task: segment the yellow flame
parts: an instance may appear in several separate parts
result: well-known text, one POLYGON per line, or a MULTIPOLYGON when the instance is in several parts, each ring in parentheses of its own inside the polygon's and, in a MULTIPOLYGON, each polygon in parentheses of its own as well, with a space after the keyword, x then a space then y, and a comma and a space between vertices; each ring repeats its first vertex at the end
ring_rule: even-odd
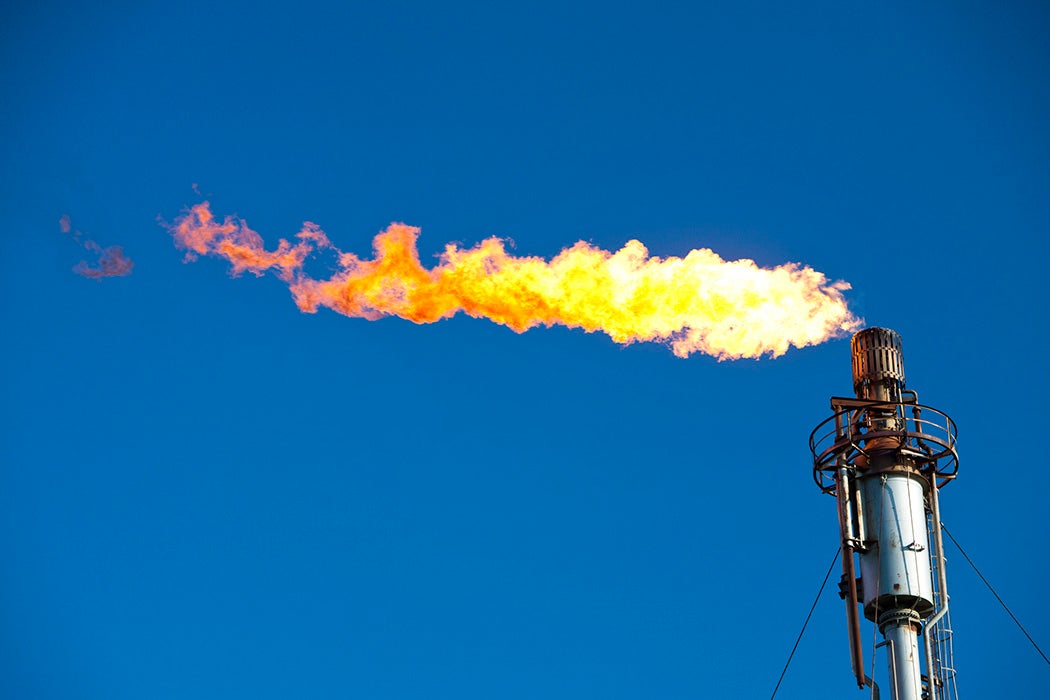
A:
POLYGON ((679 358, 700 352, 722 359, 783 355, 791 346, 806 347, 860 328, 861 322, 848 309, 843 294, 850 284, 830 280, 812 268, 794 263, 763 269, 750 260, 726 261, 709 249, 694 249, 683 257, 652 258, 643 244, 633 239, 614 254, 581 241, 549 260, 509 255, 501 238, 488 238, 469 250, 449 243, 432 270, 421 266, 416 242, 421 229, 395 222, 373 239, 375 257, 368 261, 336 249, 317 225, 306 223, 293 244, 281 238, 275 251, 266 251, 261 236, 233 216, 217 222, 206 201, 191 208, 170 227, 177 245, 187 250, 188 259, 210 254, 228 259, 233 273, 273 271, 287 283, 300 309, 311 313, 324 306, 351 317, 374 319, 392 315, 418 323, 430 323, 462 313, 502 324, 520 333, 534 327, 558 325, 605 333, 619 344, 648 341, 666 343, 679 358), (339 269, 328 279, 313 279, 302 270, 308 256, 318 250, 331 250, 337 254, 339 269))

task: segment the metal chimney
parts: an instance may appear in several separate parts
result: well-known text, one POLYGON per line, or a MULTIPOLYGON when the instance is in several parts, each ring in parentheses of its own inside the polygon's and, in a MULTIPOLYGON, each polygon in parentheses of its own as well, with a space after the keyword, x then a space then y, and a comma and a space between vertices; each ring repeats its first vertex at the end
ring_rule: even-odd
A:
POLYGON ((888 328, 868 328, 851 338, 854 398, 831 397, 832 416, 817 426, 810 437, 814 479, 823 492, 836 496, 842 547, 843 576, 839 591, 846 601, 851 664, 859 687, 878 686, 865 670, 858 605, 865 618, 878 626, 888 658, 888 684, 893 700, 944 700, 957 697, 937 491, 955 477, 958 464, 955 423, 944 413, 919 404, 917 392, 906 389, 901 336, 888 328))

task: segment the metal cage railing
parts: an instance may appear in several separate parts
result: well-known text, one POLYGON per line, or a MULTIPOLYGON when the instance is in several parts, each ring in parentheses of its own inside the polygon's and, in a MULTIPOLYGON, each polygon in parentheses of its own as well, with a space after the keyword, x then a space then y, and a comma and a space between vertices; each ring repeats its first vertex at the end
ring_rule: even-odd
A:
POLYGON ((937 409, 919 404, 911 391, 899 402, 886 402, 836 397, 831 398, 833 415, 820 423, 811 434, 809 442, 813 458, 813 473, 815 482, 824 493, 836 494, 836 470, 843 466, 852 466, 859 457, 867 457, 871 450, 893 443, 901 453, 913 460, 939 489, 954 478, 958 468, 958 455, 956 451, 957 427, 947 414, 937 409))

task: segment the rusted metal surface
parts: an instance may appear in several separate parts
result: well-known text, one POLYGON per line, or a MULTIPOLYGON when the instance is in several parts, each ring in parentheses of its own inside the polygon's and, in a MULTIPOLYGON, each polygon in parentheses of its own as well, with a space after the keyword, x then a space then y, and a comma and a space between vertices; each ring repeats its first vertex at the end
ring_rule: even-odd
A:
POLYGON ((851 338, 851 350, 854 387, 858 397, 885 400, 890 397, 873 395, 879 385, 895 384, 903 388, 905 381, 902 342, 901 336, 891 329, 872 327, 857 333, 851 338))
POLYGON ((907 401, 893 402, 872 401, 833 397, 830 403, 834 414, 817 425, 810 437, 810 447, 813 458, 814 480, 824 493, 834 494, 836 487, 835 473, 842 462, 859 469, 878 452, 895 451, 916 464, 917 469, 928 478, 936 478, 938 487, 945 485, 956 476, 959 456, 956 451, 957 427, 948 414, 934 408, 907 401), (871 425, 884 426, 891 410, 896 423, 895 430, 871 429, 871 425))

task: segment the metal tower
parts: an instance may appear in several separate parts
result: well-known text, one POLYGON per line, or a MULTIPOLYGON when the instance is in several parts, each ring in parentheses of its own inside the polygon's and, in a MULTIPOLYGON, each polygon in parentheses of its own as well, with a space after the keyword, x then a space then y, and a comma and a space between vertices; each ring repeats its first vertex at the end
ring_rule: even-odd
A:
POLYGON ((884 328, 869 328, 857 333, 851 340, 854 398, 831 397, 832 416, 818 425, 810 437, 814 479, 822 491, 836 497, 841 538, 843 573, 839 594, 846 600, 851 665, 859 687, 879 688, 865 670, 859 605, 866 619, 876 624, 885 641, 876 644, 873 630, 870 636, 873 658, 876 648, 887 647, 889 672, 887 684, 893 700, 957 700, 938 498, 938 490, 955 478, 958 466, 955 423, 941 411, 919 404, 917 392, 906 390, 901 339, 898 333, 884 328))

